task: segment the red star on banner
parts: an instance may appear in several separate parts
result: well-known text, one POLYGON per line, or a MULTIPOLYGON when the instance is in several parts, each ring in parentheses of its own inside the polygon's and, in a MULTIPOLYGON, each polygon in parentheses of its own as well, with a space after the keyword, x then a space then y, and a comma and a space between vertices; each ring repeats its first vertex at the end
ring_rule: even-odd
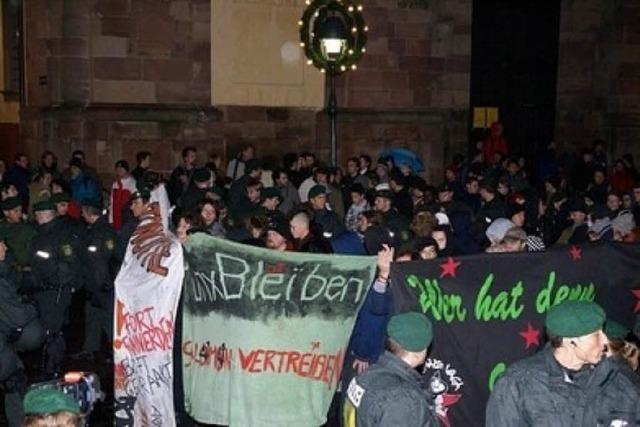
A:
POLYGON ((634 313, 636 313, 640 312, 640 289, 636 289, 638 290, 633 290, 631 291, 637 299, 636 305, 634 309, 634 313))
POLYGON ((456 277, 456 270, 461 264, 461 262, 459 262, 455 261, 452 257, 449 257, 445 263, 440 264, 440 269, 441 267, 442 271, 439 278, 443 278, 447 276, 454 277, 456 277))
POLYGON ((519 333, 525 340, 525 345, 526 345, 525 349, 529 349, 529 347, 534 346, 540 346, 540 331, 536 329, 535 330, 531 324, 532 323, 528 323, 527 330, 519 333))
POLYGON ((582 257, 582 250, 578 247, 574 245, 571 247, 570 254, 574 262, 575 261, 580 260, 582 257))

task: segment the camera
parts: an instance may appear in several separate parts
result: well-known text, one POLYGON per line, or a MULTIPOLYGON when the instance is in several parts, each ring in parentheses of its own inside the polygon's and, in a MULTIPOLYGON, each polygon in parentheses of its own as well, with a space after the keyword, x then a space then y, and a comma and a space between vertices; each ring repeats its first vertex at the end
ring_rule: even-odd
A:
POLYGON ((36 383, 29 386, 28 391, 40 389, 53 389, 61 391, 66 394, 72 396, 79 406, 82 414, 86 416, 92 412, 96 403, 104 400, 105 396, 101 389, 99 377, 95 373, 87 372, 72 371, 65 373, 64 377, 44 382, 36 383))

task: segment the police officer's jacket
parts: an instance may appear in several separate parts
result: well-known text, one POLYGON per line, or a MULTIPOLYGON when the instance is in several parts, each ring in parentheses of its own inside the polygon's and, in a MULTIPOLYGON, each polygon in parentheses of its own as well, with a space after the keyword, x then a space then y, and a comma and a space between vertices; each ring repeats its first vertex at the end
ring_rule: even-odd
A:
POLYGON ((88 292, 95 293, 110 292, 113 287, 113 282, 118 270, 118 264, 115 253, 117 244, 118 237, 115 231, 108 221, 106 216, 102 215, 92 224, 87 225, 84 235, 83 243, 84 245, 84 258, 87 262, 88 267, 87 271, 86 288, 88 292))
POLYGON ((68 226, 63 218, 57 217, 49 222, 38 226, 36 235, 32 239, 30 249, 32 271, 34 278, 36 290, 59 290, 63 288, 76 289, 82 287, 86 265, 83 255, 81 243, 74 229, 68 226))
POLYGON ((549 345, 542 351, 511 366, 497 382, 487 405, 486 420, 486 427, 555 426, 570 427, 593 426, 632 426, 640 425, 640 381, 637 375, 630 370, 627 365, 614 358, 604 360, 594 367, 586 367, 577 372, 568 371, 557 362, 553 355, 553 348, 549 345))
POLYGON ((415 370, 390 352, 386 352, 379 357, 377 364, 373 365, 361 375, 353 379, 349 385, 345 404, 344 427, 369 427, 373 426, 386 427, 439 427, 434 409, 433 398, 419 386, 420 376, 415 370))

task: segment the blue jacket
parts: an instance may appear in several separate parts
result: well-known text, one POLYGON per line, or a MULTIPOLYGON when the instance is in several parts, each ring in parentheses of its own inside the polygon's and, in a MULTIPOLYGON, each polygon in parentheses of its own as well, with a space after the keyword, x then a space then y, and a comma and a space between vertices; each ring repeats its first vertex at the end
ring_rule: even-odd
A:
POLYGON ((72 194, 72 198, 80 203, 89 200, 101 200, 101 191, 96 181, 89 176, 81 173, 70 180, 70 186, 72 194))
POLYGON ((376 362, 378 358, 384 351, 384 344, 387 324, 391 315, 392 303, 391 291, 387 288, 384 293, 378 292, 371 286, 356 320, 350 341, 349 348, 347 355, 357 357, 358 359, 372 363, 376 362))

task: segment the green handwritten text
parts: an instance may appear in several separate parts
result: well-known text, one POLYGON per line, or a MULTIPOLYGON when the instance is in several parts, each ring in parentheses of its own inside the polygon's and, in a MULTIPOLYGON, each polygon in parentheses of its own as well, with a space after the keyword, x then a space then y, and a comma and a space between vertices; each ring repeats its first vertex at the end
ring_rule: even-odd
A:
POLYGON ((500 291, 494 298, 489 293, 494 280, 494 274, 490 273, 486 278, 477 296, 475 306, 475 316, 477 320, 485 321, 498 320, 517 319, 522 313, 525 306, 517 301, 523 294, 524 289, 521 281, 514 285, 509 292, 505 291, 500 291))
POLYGON ((549 275, 546 287, 539 292, 536 299, 536 311, 540 314, 545 313, 549 308, 566 300, 582 300, 595 301, 595 286, 592 282, 587 285, 577 284, 572 286, 568 284, 561 284, 556 290, 556 274, 553 270, 549 275))
POLYGON ((462 305, 462 296, 455 294, 446 294, 440 288, 437 280, 424 279, 422 282, 416 275, 412 275, 406 278, 407 285, 418 290, 419 294, 419 302, 422 310, 426 315, 429 311, 434 319, 439 321, 443 319, 446 323, 450 323, 456 320, 464 322, 466 318, 466 310, 462 305))
POLYGON ((492 392, 494 388, 496 382, 499 377, 505 372, 506 368, 506 364, 504 362, 500 362, 494 366, 490 373, 489 378, 489 382, 488 386, 491 393, 492 392))

